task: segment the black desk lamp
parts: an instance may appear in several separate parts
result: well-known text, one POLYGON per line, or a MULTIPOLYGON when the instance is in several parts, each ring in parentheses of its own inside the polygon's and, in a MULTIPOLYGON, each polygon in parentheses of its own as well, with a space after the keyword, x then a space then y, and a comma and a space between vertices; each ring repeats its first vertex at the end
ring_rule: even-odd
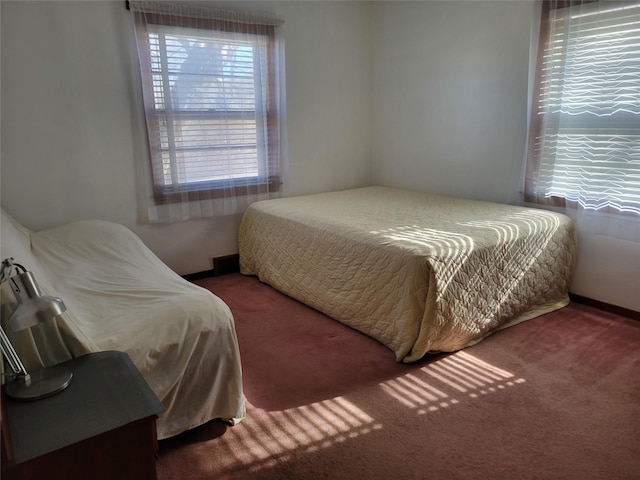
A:
MULTIPOLYGON (((21 265, 14 263, 13 258, 3 260, 0 282, 8 281, 13 292, 18 302, 18 306, 9 317, 8 322, 12 330, 17 331, 32 327, 51 319, 63 313, 67 309, 60 298, 48 296, 42 294, 32 274, 21 265)), ((5 382, 5 391, 8 396, 17 400, 35 400, 52 395, 64 389, 70 384, 72 377, 72 372, 62 367, 52 366, 31 373, 27 371, 1 326, 0 328, 0 345, 7 362, 13 371, 12 379, 5 382)))

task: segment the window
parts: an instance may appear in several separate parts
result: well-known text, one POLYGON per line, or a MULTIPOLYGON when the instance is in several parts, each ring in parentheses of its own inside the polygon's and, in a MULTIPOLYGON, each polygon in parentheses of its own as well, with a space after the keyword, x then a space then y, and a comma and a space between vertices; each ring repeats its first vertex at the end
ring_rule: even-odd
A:
POLYGON ((640 214, 640 2, 544 2, 534 106, 527 164, 525 201, 560 205, 575 204, 587 209, 640 214))
POLYGON ((280 138, 277 101, 279 96, 276 73, 275 25, 216 18, 199 18, 152 12, 136 12, 138 45, 153 184, 153 195, 156 205, 221 197, 231 194, 236 196, 264 191, 278 191, 280 183, 280 138))

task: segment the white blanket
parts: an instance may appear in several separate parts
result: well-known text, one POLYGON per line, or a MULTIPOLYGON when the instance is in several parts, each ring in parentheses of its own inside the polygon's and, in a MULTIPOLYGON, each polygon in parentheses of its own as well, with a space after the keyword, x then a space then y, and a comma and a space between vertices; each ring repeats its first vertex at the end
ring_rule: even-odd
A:
POLYGON ((68 308, 60 322, 66 331, 79 332, 72 341, 79 341, 87 351, 106 350, 119 350, 127 353, 166 408, 158 420, 158 439, 166 438, 216 418, 239 419, 245 414, 240 358, 233 317, 226 304, 210 292, 183 279, 165 265, 129 230, 122 225, 101 221, 84 221, 38 232, 28 232, 31 252, 9 252, 5 247, 4 230, 2 256, 14 256, 16 262, 33 271, 36 280, 47 293, 61 297, 68 308))
POLYGON ((249 207, 242 220, 239 240, 241 273, 254 275, 281 291, 378 340, 395 352, 398 361, 413 362, 431 352, 452 351, 471 345, 496 330, 559 308, 568 304, 568 287, 575 259, 575 236, 572 222, 568 217, 547 211, 433 195, 426 193, 380 187, 358 189, 258 202, 249 207))

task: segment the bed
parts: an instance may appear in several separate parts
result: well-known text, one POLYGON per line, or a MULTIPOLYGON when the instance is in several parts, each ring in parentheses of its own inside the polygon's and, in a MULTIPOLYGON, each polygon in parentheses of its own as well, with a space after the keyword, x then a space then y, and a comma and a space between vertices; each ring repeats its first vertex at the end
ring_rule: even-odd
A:
POLYGON ((566 306, 569 302, 568 289, 576 257, 576 237, 571 219, 555 212, 437 195, 395 188, 374 186, 363 188, 262 201, 251 205, 242 218, 239 234, 240 269, 242 274, 255 276, 278 290, 379 341, 393 351, 397 361, 412 363, 430 353, 455 351, 474 344, 493 332, 566 306))
MULTIPOLYGON (((171 270, 149 250, 135 234, 122 225, 104 221, 81 221, 41 231, 30 231, 2 210, 2 258, 14 257, 15 262, 31 271, 43 293, 62 298, 68 310, 41 331, 29 330, 14 333, 6 329, 28 369, 33 370, 93 351, 117 350, 126 352, 165 407, 157 422, 158 439, 170 437, 214 419, 236 422, 245 415, 240 356, 232 313, 222 300, 208 291, 185 280, 171 270)), ((2 297, 3 321, 13 310, 13 296, 3 283, 2 297)))

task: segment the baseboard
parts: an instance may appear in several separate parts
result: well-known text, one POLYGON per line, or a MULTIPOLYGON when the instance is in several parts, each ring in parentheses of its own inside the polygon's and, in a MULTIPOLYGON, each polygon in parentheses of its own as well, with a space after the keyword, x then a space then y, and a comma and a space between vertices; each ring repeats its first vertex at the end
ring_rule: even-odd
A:
MULTIPOLYGON (((214 269, 210 270, 186 275, 182 276, 187 280, 192 281, 213 276, 218 276, 226 274, 239 272, 239 253, 213 258, 214 269)), ((640 312, 629 309, 575 294, 569 293, 570 300, 574 302, 586 305, 611 313, 626 317, 635 320, 640 321, 640 312)))
POLYGON ((239 264, 239 254, 233 254, 229 255, 223 256, 213 258, 213 269, 189 274, 182 275, 183 278, 189 281, 193 281, 209 277, 218 276, 231 273, 237 273, 240 271, 239 264))
POLYGON ((593 307, 605 311, 629 318, 631 319, 640 321, 640 312, 610 304, 571 293, 569 294, 571 301, 572 301, 593 307))
POLYGON ((219 257, 213 257, 213 261, 214 269, 213 267, 214 276, 217 276, 232 273, 236 273, 240 271, 239 262, 239 254, 232 254, 228 255, 219 257))
POLYGON ((213 269, 211 270, 203 271, 189 274, 181 275, 184 279, 189 281, 193 281, 214 276, 214 271, 213 269))

